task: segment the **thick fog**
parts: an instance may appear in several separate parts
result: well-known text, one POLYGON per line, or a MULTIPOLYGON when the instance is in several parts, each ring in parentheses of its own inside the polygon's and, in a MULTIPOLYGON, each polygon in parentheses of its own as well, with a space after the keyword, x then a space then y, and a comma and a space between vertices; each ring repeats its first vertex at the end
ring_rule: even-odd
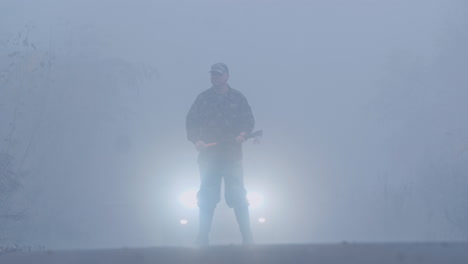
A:
MULTIPOLYGON (((251 210, 254 239, 260 243, 312 243, 346 241, 445 241, 466 239, 468 235, 468 34, 468 8, 465 0, 406 0, 384 1, 358 0, 276 1, 272 0, 128 1, 24 1, 2 0, 0 4, 0 173, 0 242, 54 248, 128 247, 190 244, 196 232, 196 209, 182 209, 178 199, 180 192, 198 187, 197 151, 186 138, 185 117, 196 96, 211 85, 208 72, 212 63, 225 62, 230 68, 230 85, 239 90, 247 97, 256 120, 256 128, 265 130, 260 144, 244 143, 244 162, 246 189, 262 191, 265 198, 264 207, 251 210), (179 224, 180 217, 195 217, 186 225, 179 224), (255 218, 261 215, 268 220, 260 225, 255 218)), ((212 234, 213 243, 236 243, 240 238, 233 214, 222 200, 216 212, 212 234)))

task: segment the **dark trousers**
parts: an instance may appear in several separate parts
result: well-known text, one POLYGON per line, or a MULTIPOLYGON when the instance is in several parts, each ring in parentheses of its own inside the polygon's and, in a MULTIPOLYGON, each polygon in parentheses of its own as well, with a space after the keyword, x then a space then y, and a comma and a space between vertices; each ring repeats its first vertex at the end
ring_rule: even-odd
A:
POLYGON ((225 198, 227 205, 231 208, 247 207, 248 203, 246 195, 247 193, 244 186, 242 159, 221 155, 217 155, 220 153, 210 152, 200 152, 198 159, 201 180, 200 189, 197 195, 198 205, 201 208, 215 208, 220 199, 222 181, 224 178, 225 194, 225 198))

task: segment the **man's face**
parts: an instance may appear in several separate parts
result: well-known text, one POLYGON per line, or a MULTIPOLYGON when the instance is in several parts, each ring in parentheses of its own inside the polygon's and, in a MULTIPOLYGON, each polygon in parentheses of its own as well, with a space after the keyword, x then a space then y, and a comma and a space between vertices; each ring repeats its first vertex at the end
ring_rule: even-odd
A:
POLYGON ((229 75, 226 73, 220 74, 222 73, 215 72, 211 72, 211 81, 213 86, 217 87, 222 86, 226 84, 229 78, 229 75))

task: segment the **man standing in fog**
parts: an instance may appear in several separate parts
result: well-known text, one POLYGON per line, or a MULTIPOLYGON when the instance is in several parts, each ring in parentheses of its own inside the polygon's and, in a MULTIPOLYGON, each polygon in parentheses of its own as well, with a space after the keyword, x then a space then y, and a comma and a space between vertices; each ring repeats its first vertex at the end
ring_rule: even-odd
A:
POLYGON ((201 183, 197 195, 199 211, 199 231, 195 243, 201 246, 207 246, 209 242, 209 234, 216 205, 220 201, 221 183, 224 178, 225 194, 225 199, 228 206, 234 209, 237 222, 242 236, 243 245, 253 244, 250 224, 248 203, 244 186, 242 160, 242 145, 247 134, 251 133, 254 127, 254 118, 250 107, 244 95, 227 84, 229 77, 229 68, 223 63, 215 63, 210 69, 212 87, 199 94, 186 117, 186 127, 188 140, 192 142, 199 152, 198 160, 201 183))

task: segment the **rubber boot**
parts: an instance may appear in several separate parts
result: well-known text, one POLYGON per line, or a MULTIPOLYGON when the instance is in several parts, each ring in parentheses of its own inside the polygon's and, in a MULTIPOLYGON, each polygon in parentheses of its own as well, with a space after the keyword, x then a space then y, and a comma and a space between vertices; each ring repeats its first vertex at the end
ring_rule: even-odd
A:
POLYGON ((211 229, 212 221, 214 213, 215 207, 211 208, 200 208, 199 211, 199 229, 198 234, 195 241, 195 245, 205 247, 209 245, 209 233, 211 229))
POLYGON ((249 210, 248 206, 243 206, 245 207, 238 207, 234 208, 235 215, 239 226, 240 232, 242 236, 242 241, 243 245, 251 245, 255 242, 253 242, 253 238, 250 226, 250 221, 249 210))

